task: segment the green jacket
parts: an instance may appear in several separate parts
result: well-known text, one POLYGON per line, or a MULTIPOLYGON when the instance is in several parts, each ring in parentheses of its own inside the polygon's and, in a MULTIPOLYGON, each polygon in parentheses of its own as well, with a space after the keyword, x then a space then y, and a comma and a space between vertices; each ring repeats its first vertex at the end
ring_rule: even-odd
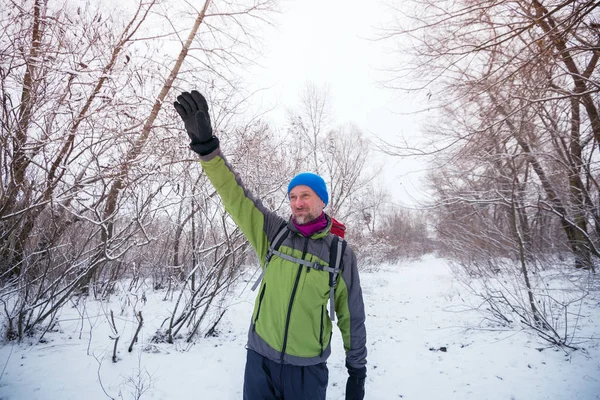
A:
MULTIPOLYGON (((329 273, 302 266, 274 255, 268 264, 255 302, 247 346, 262 355, 277 362, 299 365, 312 365, 325 362, 331 353, 330 342, 332 335, 332 324, 327 309, 330 291, 329 273)), ((312 262, 316 261, 329 265, 330 247, 333 236, 330 232, 331 220, 325 229, 307 238, 302 235, 291 221, 287 221, 268 209, 245 188, 239 177, 225 159, 218 148, 210 154, 200 157, 203 169, 220 196, 226 210, 245 235, 263 265, 271 242, 286 221, 291 232, 279 248, 280 252, 312 262)), ((347 364, 355 368, 360 368, 366 365, 366 336, 364 307, 355 254, 347 245, 343 258, 344 269, 338 281, 335 291, 335 310, 343 339, 347 364)))

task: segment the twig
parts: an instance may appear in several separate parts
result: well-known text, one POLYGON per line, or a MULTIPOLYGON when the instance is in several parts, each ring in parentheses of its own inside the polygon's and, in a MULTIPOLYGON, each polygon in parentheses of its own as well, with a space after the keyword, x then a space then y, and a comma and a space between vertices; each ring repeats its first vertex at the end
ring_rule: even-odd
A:
POLYGON ((128 349, 128 352, 132 352, 133 346, 135 342, 136 344, 138 337, 138 335, 143 325, 143 320, 142 313, 143 312, 139 311, 137 316, 138 322, 138 326, 131 343, 128 349))
POLYGON ((225 308, 219 317, 209 330, 207 332, 205 335, 205 338, 213 335, 215 332, 217 326, 227 310, 225 308))
POLYGON ((111 322, 112 324, 111 328, 112 328, 115 335, 116 336, 110 336, 111 339, 114 340, 114 344, 113 351, 112 359, 113 363, 116 363, 118 359, 117 358, 117 345, 120 337, 118 333, 114 319, 114 314, 112 310, 111 311, 111 322))
POLYGON ((99 361, 98 356, 97 358, 95 354, 93 354, 94 357, 98 363, 98 367, 97 371, 98 381, 100 385, 102 390, 106 396, 112 400, 117 400, 110 395, 109 395, 104 386, 102 382, 101 374, 100 374, 102 363, 101 358, 99 361))
POLYGON ((14 347, 15 346, 11 346, 10 352, 7 358, 4 366, 1 373, 0 374, 0 381, 1 381, 7 366, 10 359, 11 358, 14 347))

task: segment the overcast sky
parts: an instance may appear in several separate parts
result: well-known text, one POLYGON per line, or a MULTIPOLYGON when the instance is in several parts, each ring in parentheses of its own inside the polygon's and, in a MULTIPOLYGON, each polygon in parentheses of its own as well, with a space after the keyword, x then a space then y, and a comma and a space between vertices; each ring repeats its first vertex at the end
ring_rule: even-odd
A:
MULTIPOLYGON (((299 105, 299 93, 308 81, 320 86, 325 84, 330 90, 332 112, 337 124, 354 123, 368 135, 377 135, 395 143, 403 136, 410 139, 418 135, 419 127, 416 117, 407 115, 416 99, 403 92, 386 89, 380 84, 386 77, 384 69, 394 63, 398 56, 390 51, 392 42, 383 43, 372 40, 377 37, 377 29, 390 20, 390 13, 381 2, 366 3, 354 0, 305 0, 284 2, 281 14, 276 17, 277 26, 266 35, 265 57, 261 62, 263 67, 257 69, 258 85, 271 88, 265 92, 265 98, 277 107, 269 116, 276 122, 282 122, 286 109, 299 105)), ((423 166, 413 160, 386 159, 386 182, 391 182, 392 193, 400 203, 411 203, 411 196, 422 197, 417 186, 422 175, 423 166)))

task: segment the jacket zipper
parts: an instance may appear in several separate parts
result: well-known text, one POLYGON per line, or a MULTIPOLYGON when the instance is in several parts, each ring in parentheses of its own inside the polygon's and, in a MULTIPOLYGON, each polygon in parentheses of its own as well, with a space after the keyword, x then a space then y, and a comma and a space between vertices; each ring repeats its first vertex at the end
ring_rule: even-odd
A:
POLYGON ((323 325, 324 310, 325 306, 323 305, 322 304, 321 310, 320 329, 320 335, 319 340, 321 348, 320 355, 321 358, 323 355, 323 337, 324 323, 323 325))
POLYGON ((254 320, 253 326, 253 330, 257 329, 256 328, 256 324, 258 320, 261 309, 262 303, 264 296, 266 288, 266 282, 263 286, 259 299, 259 302, 256 316, 254 320))
MULTIPOLYGON (((303 268, 302 264, 299 264, 297 273, 288 308, 284 333, 283 343, 281 353, 281 360, 283 365, 283 361, 287 344, 289 326, 291 314, 292 307, 298 285, 303 268)), ((305 238, 302 256, 303 260, 307 252, 309 237, 305 238)))

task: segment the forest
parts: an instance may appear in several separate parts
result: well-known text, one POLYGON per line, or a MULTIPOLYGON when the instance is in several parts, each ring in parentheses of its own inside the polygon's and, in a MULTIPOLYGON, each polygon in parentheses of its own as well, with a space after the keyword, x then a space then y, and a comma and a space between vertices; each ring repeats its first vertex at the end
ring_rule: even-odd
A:
POLYGON ((198 341, 216 330, 245 267, 258 265, 251 248, 223 208, 215 191, 202 172, 172 104, 178 94, 196 87, 208 97, 213 127, 229 160, 251 191, 284 217, 289 214, 286 190, 290 177, 307 169, 323 175, 330 186, 329 214, 347 225, 347 239, 356 249, 362 270, 377 270, 378 264, 417 259, 430 253, 447 260, 481 302, 486 318, 499 324, 523 327, 554 346, 574 349, 579 301, 598 294, 598 260, 600 256, 600 71, 600 23, 597 2, 582 0, 413 0, 388 4, 396 22, 382 27, 375 41, 393 44, 398 51, 398 65, 382 65, 391 77, 384 83, 389 90, 426 96, 425 109, 435 116, 424 122, 419 145, 368 136, 359 126, 327 121, 328 97, 324 89, 308 82, 299 97, 301 107, 290 113, 285 126, 273 126, 253 106, 254 93, 245 87, 244 72, 260 56, 261 28, 271 23, 280 4, 274 0, 134 1, 0 0, 0 97, 0 274, 1 332, 4 343, 40 340, 55 327, 62 309, 85 299, 105 300, 123 291, 137 293, 142 286, 176 300, 153 339, 165 343, 198 341), (400 158, 417 158, 430 166, 424 183, 431 198, 411 209, 396 205, 384 185, 376 179, 384 166, 372 161, 381 153, 400 158), (569 281, 572 272, 584 277, 568 295, 557 294, 557 282, 569 281))

